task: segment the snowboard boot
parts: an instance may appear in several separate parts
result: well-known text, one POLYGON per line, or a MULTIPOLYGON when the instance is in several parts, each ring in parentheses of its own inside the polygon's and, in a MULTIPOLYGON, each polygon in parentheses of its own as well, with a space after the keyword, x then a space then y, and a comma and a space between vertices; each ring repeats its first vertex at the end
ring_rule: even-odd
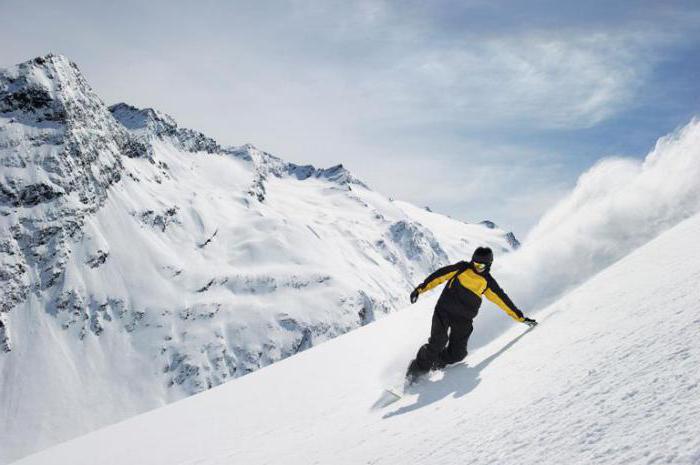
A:
POLYGON ((441 359, 439 359, 439 360, 435 362, 431 368, 431 371, 441 371, 445 368, 447 367, 448 363, 441 359))
POLYGON ((411 386, 413 384, 423 375, 425 374, 425 371, 420 368, 416 359, 414 359, 410 364, 407 370, 405 378, 405 387, 411 386))
MULTIPOLYGON (((450 367, 462 363, 460 361, 450 363, 439 361, 441 362, 437 362, 431 367, 431 371, 436 371, 434 372, 443 371, 450 367)), ((462 364, 466 366, 469 364, 465 363, 463 363, 462 364)))

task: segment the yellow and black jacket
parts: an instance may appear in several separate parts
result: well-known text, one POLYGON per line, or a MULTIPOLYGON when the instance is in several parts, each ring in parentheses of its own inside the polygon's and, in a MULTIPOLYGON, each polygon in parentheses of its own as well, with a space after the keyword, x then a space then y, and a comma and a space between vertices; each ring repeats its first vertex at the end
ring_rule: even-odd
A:
POLYGON ((485 296, 503 310, 516 321, 521 322, 525 320, 523 315, 497 283, 488 270, 480 274, 476 272, 471 263, 462 261, 439 269, 426 278, 424 282, 417 287, 418 293, 424 293, 447 281, 435 309, 472 319, 477 315, 481 302, 481 295, 485 296))

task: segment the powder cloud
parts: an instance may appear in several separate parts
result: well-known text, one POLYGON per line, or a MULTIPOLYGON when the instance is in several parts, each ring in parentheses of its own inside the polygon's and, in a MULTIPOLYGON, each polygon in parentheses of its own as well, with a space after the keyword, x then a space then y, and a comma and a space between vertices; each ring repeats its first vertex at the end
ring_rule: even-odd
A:
MULTIPOLYGON (((501 258, 495 263, 494 275, 526 314, 536 312, 569 290, 680 222, 700 212, 700 121, 694 119, 688 125, 660 139, 652 151, 641 161, 622 158, 604 158, 580 177, 574 190, 546 213, 523 242, 523 246, 517 251, 501 258)), ((479 337, 481 341, 503 329, 506 320, 498 320, 495 312, 483 311, 482 318, 491 320, 479 337)))

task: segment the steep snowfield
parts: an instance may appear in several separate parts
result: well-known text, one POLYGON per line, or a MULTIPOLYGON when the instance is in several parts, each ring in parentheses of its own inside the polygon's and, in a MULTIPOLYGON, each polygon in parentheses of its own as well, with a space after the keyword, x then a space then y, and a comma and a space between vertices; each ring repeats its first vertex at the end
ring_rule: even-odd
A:
POLYGON ((477 245, 488 244, 500 254, 513 250, 511 237, 504 231, 454 220, 391 200, 371 190, 340 165, 326 169, 291 164, 250 146, 224 148, 201 133, 179 127, 169 115, 120 103, 107 109, 73 63, 64 57, 48 55, 0 72, 0 419, 0 464, 236 378, 365 324, 404 305, 409 290, 435 268, 467 257, 477 245))
MULTIPOLYGON (((700 242, 700 216, 693 216, 611 266, 537 314, 542 324, 531 332, 518 325, 469 355, 468 362, 431 376, 398 402, 383 406, 382 388, 396 381, 413 351, 425 339, 434 298, 243 378, 21 460, 16 465, 65 464, 196 464, 265 463, 405 464, 410 463, 461 464, 525 464, 700 463, 700 435, 696 434, 700 415, 700 337, 700 242)), ((478 317, 477 332, 486 321, 478 317)))

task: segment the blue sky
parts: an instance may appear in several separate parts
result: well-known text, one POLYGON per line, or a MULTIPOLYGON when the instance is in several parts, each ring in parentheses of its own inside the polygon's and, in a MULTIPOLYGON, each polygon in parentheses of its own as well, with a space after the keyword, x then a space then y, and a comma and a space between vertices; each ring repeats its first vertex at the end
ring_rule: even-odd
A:
POLYGON ((544 211, 573 186, 579 174, 604 156, 644 157, 657 138, 688 122, 700 109, 700 3, 692 2, 433 1, 429 2, 339 1, 228 2, 130 1, 0 1, 0 66, 8 66, 48 52, 63 53, 76 62, 107 104, 120 101, 162 109, 185 126, 200 130, 226 144, 237 145, 249 142, 286 159, 323 166, 341 162, 377 190, 471 222, 489 218, 523 236, 544 211))

